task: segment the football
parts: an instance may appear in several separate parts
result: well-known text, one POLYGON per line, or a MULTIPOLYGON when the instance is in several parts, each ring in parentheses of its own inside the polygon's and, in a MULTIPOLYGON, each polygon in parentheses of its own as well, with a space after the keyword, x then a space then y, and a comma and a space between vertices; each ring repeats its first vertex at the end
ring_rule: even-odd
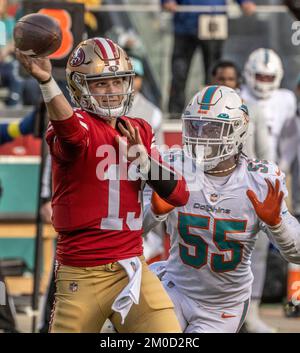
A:
POLYGON ((22 17, 16 24, 14 28, 14 35, 15 45, 23 54, 35 57, 44 57, 50 55, 60 48, 62 37, 62 33, 58 21, 52 17, 42 14, 34 13, 22 17))

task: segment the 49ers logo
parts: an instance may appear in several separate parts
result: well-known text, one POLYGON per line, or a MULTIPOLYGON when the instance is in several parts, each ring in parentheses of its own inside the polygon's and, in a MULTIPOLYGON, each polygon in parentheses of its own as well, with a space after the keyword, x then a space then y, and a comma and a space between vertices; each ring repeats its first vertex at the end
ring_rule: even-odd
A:
POLYGON ((81 65, 84 62, 85 58, 85 54, 82 48, 78 48, 73 54, 71 60, 70 59, 70 64, 72 67, 76 67, 81 65))

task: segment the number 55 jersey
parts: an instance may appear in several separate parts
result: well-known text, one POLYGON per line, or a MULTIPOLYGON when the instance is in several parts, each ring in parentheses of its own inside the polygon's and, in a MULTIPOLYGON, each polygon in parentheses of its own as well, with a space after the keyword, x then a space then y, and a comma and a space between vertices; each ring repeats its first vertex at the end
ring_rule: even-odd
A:
MULTIPOLYGON (((190 197, 188 202, 185 206, 174 209, 168 216, 166 222, 167 232, 171 238, 171 247, 167 267, 168 278, 174 283, 179 291, 193 299, 208 303, 224 302, 225 297, 227 304, 245 301, 250 297, 251 285, 253 278, 250 267, 251 255, 259 229, 264 227, 263 223, 259 220, 251 203, 246 194, 247 189, 253 190, 260 201, 264 200, 267 194, 267 186, 265 178, 269 178, 273 184, 276 178, 280 179, 281 187, 286 197, 287 193, 283 174, 276 165, 263 161, 248 160, 244 155, 240 157, 236 168, 229 176, 223 177, 212 176, 198 171, 193 163, 182 163, 185 157, 182 151, 168 153, 167 160, 183 173, 190 189, 190 197), (194 174, 198 173, 197 179, 194 174)), ((283 202, 282 214, 288 211, 283 202)))

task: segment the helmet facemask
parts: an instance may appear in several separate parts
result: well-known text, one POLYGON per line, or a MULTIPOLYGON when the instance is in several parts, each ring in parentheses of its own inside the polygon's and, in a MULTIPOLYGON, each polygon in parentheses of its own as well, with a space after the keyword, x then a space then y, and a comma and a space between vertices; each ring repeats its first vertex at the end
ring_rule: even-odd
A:
POLYGON ((123 73, 119 73, 116 75, 107 75, 95 76, 97 75, 90 76, 75 72, 73 75, 73 82, 77 85, 78 89, 82 92, 78 103, 80 107, 87 111, 95 114, 107 120, 125 115, 130 108, 133 100, 133 80, 134 74, 133 72, 123 73), (113 80, 118 90, 120 87, 120 92, 109 93, 99 93, 99 87, 101 92, 101 83, 104 83, 107 79, 113 80), (123 82, 118 83, 119 79, 123 82))
POLYGON ((229 120, 217 118, 219 119, 204 117, 183 116, 183 142, 185 151, 188 156, 196 161, 196 163, 202 165, 205 171, 213 169, 221 162, 228 159, 238 153, 242 146, 242 145, 236 138, 243 125, 242 117, 232 118, 229 120))

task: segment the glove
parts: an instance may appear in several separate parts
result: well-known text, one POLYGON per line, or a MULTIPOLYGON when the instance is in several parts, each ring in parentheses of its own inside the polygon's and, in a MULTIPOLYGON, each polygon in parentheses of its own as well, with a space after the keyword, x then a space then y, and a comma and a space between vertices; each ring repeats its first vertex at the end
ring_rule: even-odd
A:
POLYGON ((257 197, 253 190, 247 190, 247 195, 251 202, 253 206, 258 217, 266 224, 271 227, 276 227, 280 225, 282 219, 280 215, 281 211, 281 206, 284 194, 283 191, 279 191, 280 187, 280 183, 278 179, 276 179, 275 188, 269 179, 265 179, 268 186, 268 192, 266 197, 264 201, 260 202, 257 197))
POLYGON ((172 211, 175 207, 169 204, 161 198, 159 196, 156 192, 153 192, 152 195, 151 202, 151 206, 152 212, 156 215, 161 215, 166 214, 172 211))

